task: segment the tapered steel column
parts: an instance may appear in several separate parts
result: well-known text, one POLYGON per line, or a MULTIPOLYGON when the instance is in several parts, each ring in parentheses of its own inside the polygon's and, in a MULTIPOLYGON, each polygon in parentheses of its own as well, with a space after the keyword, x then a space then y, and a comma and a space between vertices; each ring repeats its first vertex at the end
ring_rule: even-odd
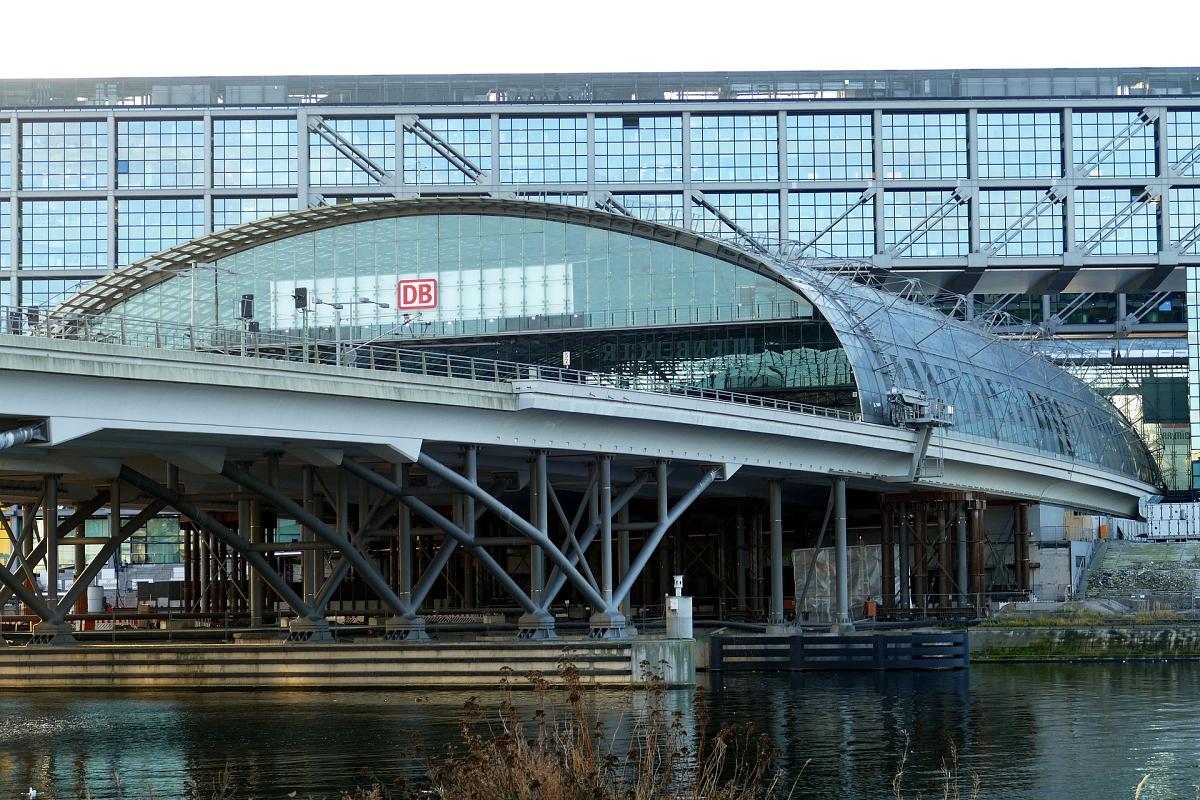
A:
POLYGON ((846 478, 834 477, 835 507, 836 563, 836 625, 843 630, 852 630, 853 628, 849 612, 849 577, 847 535, 846 478))
POLYGON ((47 578, 47 589, 46 596, 50 607, 56 605, 59 594, 58 587, 58 499, 57 476, 51 475, 45 479, 44 503, 43 508, 43 533, 46 543, 45 559, 47 578))
MULTIPOLYGON (((249 569, 244 558, 240 558, 241 568, 246 574, 247 590, 247 601, 249 606, 250 626, 255 627, 262 626, 264 621, 265 587, 260 574, 255 570, 249 569)), ((248 509, 250 520, 250 540, 252 544, 260 544, 264 542, 264 535, 261 504, 258 500, 251 500, 248 504, 248 509)))
POLYGON ((892 507, 884 503, 881 507, 880 529, 881 533, 881 598, 883 608, 889 610, 894 608, 896 604, 896 587, 895 550, 892 507))
POLYGON ((947 526, 947 503, 939 502, 937 508, 936 524, 938 555, 938 605, 944 607, 951 604, 951 550, 949 532, 947 526))
MULTIPOLYGON (((462 548, 464 563, 464 605, 471 607, 476 606, 475 585, 478 564, 470 548, 462 548)), ((470 494, 464 493, 461 500, 462 504, 463 518, 461 525, 464 531, 472 540, 476 537, 476 501, 470 494)), ((464 463, 463 471, 466 478, 473 483, 478 483, 478 446, 465 447, 463 455, 464 463)))
POLYGON ((1029 503, 1019 503, 1016 508, 1016 529, 1014 533, 1014 551, 1016 587, 1019 592, 1025 592, 1030 590, 1029 562, 1029 546, 1030 538, 1029 503))
POLYGON ((607 455, 598 456, 599 480, 599 491, 601 535, 601 592, 607 609, 613 607, 613 553, 612 530, 612 490, 611 473, 612 457, 607 455))
MULTIPOLYGON (((316 536, 315 531, 305 525, 301 527, 301 540, 308 545, 301 553, 302 595, 304 602, 311 606, 315 600, 318 582, 317 574, 320 554, 315 548, 316 536)), ((314 467, 306 465, 301 468, 302 490, 302 507, 310 514, 316 514, 314 483, 314 467)))
POLYGON ((899 577, 900 599, 899 605, 901 609, 908 609, 912 608, 911 597, 910 534, 907 503, 901 503, 898 507, 899 517, 899 561, 900 573, 899 577))
POLYGON ((965 607, 970 605, 968 571, 968 552, 967 529, 965 503, 958 503, 956 518, 956 581, 958 592, 958 599, 959 605, 965 607))
MULTIPOLYGON (((543 535, 548 536, 549 516, 548 510, 547 469, 547 453, 543 449, 535 452, 533 482, 531 487, 534 522, 537 528, 543 535)), ((530 598, 540 607, 545 586, 544 555, 542 549, 536 544, 532 544, 530 548, 531 570, 531 581, 530 598)))
POLYGON ((782 626, 784 621, 783 556, 782 531, 782 489, 780 480, 770 480, 768 484, 768 493, 771 545, 771 598, 768 625, 782 626))
MULTIPOLYGON (((398 582, 397 593, 405 602, 412 602, 413 559, 412 522, 411 509, 397 499, 398 529, 397 533, 398 539, 398 582)), ((408 489, 410 465, 402 464, 395 467, 395 481, 402 491, 408 489)), ((419 610, 414 606, 414 612, 419 610)))
POLYGON ((927 533, 928 519, 926 503, 919 503, 914 513, 913 550, 913 588, 915 596, 915 607, 925 609, 927 598, 927 587, 926 550, 925 541, 927 533))
POLYGON ((739 509, 735 519, 735 544, 736 548, 735 571, 736 607, 743 610, 748 609, 746 589, 746 564, 747 552, 746 529, 744 513, 739 509))
MULTIPOLYGON (((627 506, 621 508, 617 515, 617 519, 619 527, 618 538, 618 567, 619 579, 623 579, 629 570, 630 562, 630 532, 628 528, 629 522, 629 511, 627 506)), ((627 594, 618 599, 620 612, 628 618, 631 612, 629 595, 627 594)))
POLYGON ((982 610, 986 604, 985 597, 986 589, 986 532, 984 526, 984 521, 982 501, 976 501, 975 506, 970 511, 969 523, 971 576, 970 581, 972 600, 977 610, 982 610))

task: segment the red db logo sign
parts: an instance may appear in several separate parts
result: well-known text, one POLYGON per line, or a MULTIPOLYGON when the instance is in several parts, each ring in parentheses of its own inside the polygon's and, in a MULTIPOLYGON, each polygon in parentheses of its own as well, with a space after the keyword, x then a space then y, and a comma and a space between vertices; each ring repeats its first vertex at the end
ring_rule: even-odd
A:
POLYGON ((401 310, 409 310, 432 309, 437 307, 438 300, 437 279, 422 279, 402 280, 397 283, 397 308, 401 310))

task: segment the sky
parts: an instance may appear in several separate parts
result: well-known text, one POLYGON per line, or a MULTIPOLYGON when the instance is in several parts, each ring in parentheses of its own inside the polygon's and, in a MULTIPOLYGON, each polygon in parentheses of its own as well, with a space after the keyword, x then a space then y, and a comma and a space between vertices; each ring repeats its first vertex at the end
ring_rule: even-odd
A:
POLYGON ((1154 3, 1104 0, 827 0, 818 4, 800 0, 592 0, 421 0, 61 0, 0 0, 0 78, 135 76, 519 72, 768 70, 1170 66, 1197 66, 1196 35, 1200 5, 1193 0, 1159 0, 1154 3))

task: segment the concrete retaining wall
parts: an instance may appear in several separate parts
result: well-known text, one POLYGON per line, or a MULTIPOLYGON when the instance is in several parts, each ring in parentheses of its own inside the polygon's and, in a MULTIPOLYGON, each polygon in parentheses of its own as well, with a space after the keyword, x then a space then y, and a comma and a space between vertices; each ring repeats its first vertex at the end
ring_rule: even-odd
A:
POLYGON ((508 668, 515 686, 529 685, 523 676, 534 671, 555 682, 564 657, 574 664, 586 685, 628 687, 643 683, 643 661, 673 685, 690 685, 695 683, 694 641, 635 640, 628 642, 567 641, 546 643, 501 642, 369 643, 342 643, 331 645, 303 645, 278 643, 200 644, 92 644, 73 646, 0 646, 0 690, 26 689, 119 690, 148 689, 407 688, 451 686, 495 687, 508 668))
POLYGON ((1079 659, 1124 660, 1132 658, 1163 659, 1200 659, 1200 627, 1160 626, 1131 626, 1045 627, 994 628, 990 627, 974 627, 970 633, 971 657, 973 661, 1033 660, 1048 661, 1079 659))

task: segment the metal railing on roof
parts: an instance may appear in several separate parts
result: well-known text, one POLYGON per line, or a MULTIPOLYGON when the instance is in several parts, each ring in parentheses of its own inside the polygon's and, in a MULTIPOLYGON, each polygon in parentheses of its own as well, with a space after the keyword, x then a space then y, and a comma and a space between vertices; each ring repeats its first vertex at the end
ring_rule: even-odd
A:
POLYGON ((424 349, 404 348, 381 342, 337 342, 324 339, 305 338, 233 328, 198 326, 114 315, 95 315, 30 313, 29 309, 0 306, 0 333, 175 351, 188 351, 303 364, 374 370, 383 372, 508 384, 531 380, 712 400, 736 405, 852 421, 863 421, 861 413, 665 380, 654 376, 593 372, 549 365, 537 365, 451 354, 424 349))

